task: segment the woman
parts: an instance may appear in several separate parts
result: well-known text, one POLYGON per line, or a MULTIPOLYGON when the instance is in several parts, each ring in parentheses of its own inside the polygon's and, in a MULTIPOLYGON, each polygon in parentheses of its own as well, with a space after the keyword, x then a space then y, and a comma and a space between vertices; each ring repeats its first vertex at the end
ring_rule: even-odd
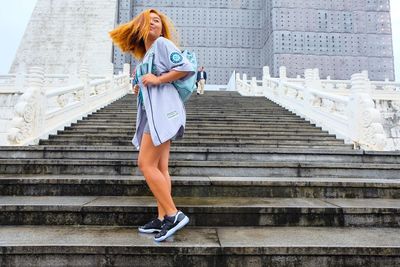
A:
POLYGON ((172 34, 174 30, 173 25, 165 15, 154 9, 148 9, 139 14, 130 22, 120 26, 109 33, 113 41, 122 51, 132 53, 141 63, 137 68, 134 89, 136 94, 139 90, 138 101, 138 110, 136 124, 136 132, 132 142, 139 150, 138 165, 145 178, 148 185, 157 201, 158 209, 158 217, 143 226, 139 227, 139 231, 145 233, 157 233, 154 238, 157 241, 163 241, 189 222, 189 218, 182 212, 177 210, 171 195, 171 180, 168 170, 168 165, 171 141, 183 135, 186 119, 185 109, 177 91, 171 82, 189 77, 195 73, 188 60, 183 57, 180 51, 174 43, 172 34))

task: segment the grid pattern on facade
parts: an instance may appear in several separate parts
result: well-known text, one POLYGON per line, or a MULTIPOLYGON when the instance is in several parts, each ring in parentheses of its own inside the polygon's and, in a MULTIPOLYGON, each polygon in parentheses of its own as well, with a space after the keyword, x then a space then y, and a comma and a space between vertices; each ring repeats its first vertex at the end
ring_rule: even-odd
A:
MULTIPOLYGON (((335 79, 349 79, 351 74, 364 70, 368 70, 373 80, 394 79, 394 71, 389 0, 276 0, 119 0, 119 22, 127 21, 146 8, 154 7, 168 15, 174 22, 180 35, 181 47, 193 50, 197 55, 200 65, 204 65, 209 74, 209 83, 226 84, 233 70, 253 76, 261 77, 261 68, 265 65, 270 66, 273 77, 278 75, 280 66, 286 66, 289 78, 303 74, 305 68, 319 68, 322 77, 330 76, 335 79)), ((114 55, 115 68, 121 70, 123 62, 130 61, 116 49, 114 55)))
MULTIPOLYGON (((118 15, 117 18, 116 25, 120 24, 125 23, 131 20, 133 16, 132 6, 134 2, 134 0, 119 0, 117 5, 117 9, 116 11, 118 15)), ((113 55, 114 71, 116 74, 123 71, 123 65, 126 63, 130 63, 131 61, 131 56, 123 53, 116 47, 114 45, 113 50, 113 55)))

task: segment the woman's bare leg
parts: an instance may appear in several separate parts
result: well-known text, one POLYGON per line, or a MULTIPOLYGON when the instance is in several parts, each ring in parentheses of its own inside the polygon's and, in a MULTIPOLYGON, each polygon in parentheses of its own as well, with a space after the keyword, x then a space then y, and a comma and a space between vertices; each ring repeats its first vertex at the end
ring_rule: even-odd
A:
POLYGON ((139 167, 143 174, 150 189, 157 200, 160 207, 162 207, 162 212, 169 216, 175 215, 177 211, 176 207, 173 201, 171 194, 171 184, 160 170, 159 165, 161 161, 162 155, 164 155, 164 161, 167 151, 169 155, 170 142, 164 143, 158 146, 154 146, 151 139, 151 135, 144 133, 142 139, 141 146, 138 158, 138 163, 139 167))
MULTIPOLYGON (((161 155, 160 160, 158 165, 158 169, 160 170, 164 177, 168 185, 168 188, 171 195, 171 179, 169 173, 168 166, 170 151, 170 141, 168 141, 168 149, 163 150, 163 152, 161 155)), ((157 200, 158 208, 158 217, 161 221, 163 220, 165 215, 167 215, 167 214, 159 202, 157 200)))

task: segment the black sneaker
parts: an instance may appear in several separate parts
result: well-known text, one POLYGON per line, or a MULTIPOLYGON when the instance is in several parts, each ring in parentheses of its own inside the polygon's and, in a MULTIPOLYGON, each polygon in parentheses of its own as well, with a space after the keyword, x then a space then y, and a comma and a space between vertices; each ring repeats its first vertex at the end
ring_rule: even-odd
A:
POLYGON ((182 212, 180 211, 179 210, 175 216, 165 216, 163 221, 164 223, 160 232, 155 235, 154 240, 158 242, 163 241, 174 234, 177 231, 182 228, 187 224, 189 223, 189 218, 182 212))
POLYGON ((139 232, 144 233, 153 233, 157 232, 157 233, 161 231, 162 230, 162 226, 163 222, 157 218, 149 222, 143 226, 141 226, 138 228, 139 232))

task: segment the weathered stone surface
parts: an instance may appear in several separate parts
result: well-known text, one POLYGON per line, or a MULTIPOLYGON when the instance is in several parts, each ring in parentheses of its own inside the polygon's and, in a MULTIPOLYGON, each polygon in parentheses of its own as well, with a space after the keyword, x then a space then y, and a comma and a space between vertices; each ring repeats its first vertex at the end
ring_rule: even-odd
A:
POLYGON ((278 266, 398 266, 400 261, 398 234, 400 207, 399 153, 381 153, 356 150, 340 141, 331 142, 333 136, 263 99, 241 97, 232 93, 210 93, 200 98, 193 97, 188 106, 187 142, 173 142, 170 167, 175 204, 190 217, 190 225, 165 243, 157 244, 152 241, 152 235, 139 235, 135 226, 144 224, 157 214, 156 203, 137 167, 137 153, 129 143, 134 131, 135 104, 130 95, 84 120, 70 127, 39 146, 24 148, 0 147, 0 223, 4 225, 0 229, 0 265, 5 266, 84 266, 278 266), (256 119, 260 111, 266 119, 256 119), (285 142, 293 136, 293 144, 285 142), (120 145, 112 147, 113 141, 120 145), (26 225, 43 225, 31 227, 26 225))
POLYGON ((115 24, 116 6, 116 0, 87 0, 83 1, 79 0, 57 1, 40 0, 37 3, 26 31, 11 68, 9 72, 14 73, 23 65, 28 68, 34 66, 44 66, 44 72, 47 74, 60 74, 77 75, 80 66, 85 63, 89 66, 89 74, 95 74, 104 75, 109 72, 109 65, 111 64, 112 50, 112 43, 108 36, 107 32, 113 29, 115 24))
POLYGON ((92 265, 101 266, 128 266, 134 262, 139 266, 151 266, 155 263, 159 263, 164 266, 209 266, 252 266, 268 263, 274 266, 320 266, 317 264, 327 264, 323 266, 362 266, 367 263, 371 266, 395 266, 399 262, 400 234, 398 229, 378 228, 301 228, 297 227, 251 228, 186 228, 179 232, 172 238, 163 243, 157 243, 153 241, 152 235, 139 234, 136 228, 128 227, 85 227, 79 226, 39 227, 31 226, 13 227, 7 226, 0 228, 0 245, 2 249, 0 257, 4 266, 17 266, 22 264, 26 266, 54 266, 55 262, 59 266, 88 266, 92 265))

